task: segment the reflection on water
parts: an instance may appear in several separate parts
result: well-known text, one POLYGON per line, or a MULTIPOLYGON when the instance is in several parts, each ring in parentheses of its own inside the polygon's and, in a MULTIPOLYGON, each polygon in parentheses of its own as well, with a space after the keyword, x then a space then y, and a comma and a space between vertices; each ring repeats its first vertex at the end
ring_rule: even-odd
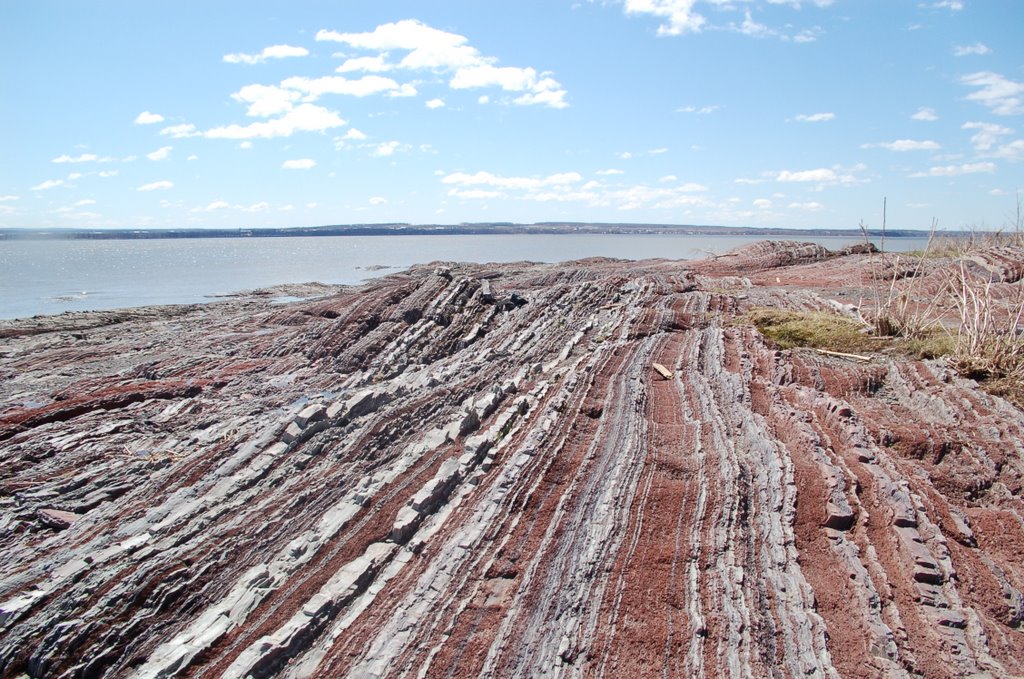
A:
MULTIPOLYGON (((288 283, 354 284, 416 264, 439 261, 503 262, 522 261, 555 262, 590 257, 691 259, 722 252, 762 239, 757 237, 641 234, 521 235, 372 236, 82 241, 0 241, 0 318, 12 318, 74 310, 107 309, 156 304, 209 302, 210 296, 288 283)), ((923 249, 926 239, 888 239, 888 250, 923 249)), ((835 249, 861 241, 857 238, 802 238, 835 249)))

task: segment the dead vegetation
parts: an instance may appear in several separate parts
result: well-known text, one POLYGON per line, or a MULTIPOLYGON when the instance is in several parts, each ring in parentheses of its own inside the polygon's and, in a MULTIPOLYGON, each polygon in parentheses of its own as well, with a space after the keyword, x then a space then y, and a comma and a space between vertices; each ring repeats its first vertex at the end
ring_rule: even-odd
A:
POLYGON ((899 351, 915 358, 943 358, 962 376, 978 380, 988 391, 1001 395, 1024 409, 1024 280, 1020 264, 1024 259, 1024 213, 1019 195, 1017 209, 1009 228, 1001 232, 972 232, 968 238, 936 237, 937 222, 933 221, 926 250, 916 253, 870 253, 864 286, 867 291, 856 311, 860 323, 836 314, 758 309, 747 315, 750 321, 767 337, 783 348, 804 347, 845 352, 899 351), (998 260, 1013 262, 1009 269, 982 264, 998 260))
POLYGON ((986 279, 970 273, 962 258, 950 283, 950 294, 959 316, 955 347, 950 361, 960 374, 976 379, 986 384, 993 391, 1024 407, 1024 286, 1024 279, 1011 284, 1001 284, 991 275, 986 279))

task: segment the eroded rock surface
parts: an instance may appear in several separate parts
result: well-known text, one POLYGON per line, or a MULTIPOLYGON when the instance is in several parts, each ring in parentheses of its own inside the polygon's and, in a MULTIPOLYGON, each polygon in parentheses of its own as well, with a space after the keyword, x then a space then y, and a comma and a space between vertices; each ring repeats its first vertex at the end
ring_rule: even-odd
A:
POLYGON ((260 299, 112 314, 77 314, 3 324, 0 363, 0 672, 4 676, 385 676, 1002 677, 1024 674, 1024 505, 1024 415, 936 363, 880 356, 865 365, 806 351, 778 351, 735 318, 754 305, 829 309, 828 289, 847 292, 868 255, 831 256, 812 246, 772 246, 704 263, 591 260, 555 265, 431 265, 322 298, 279 307, 260 299))

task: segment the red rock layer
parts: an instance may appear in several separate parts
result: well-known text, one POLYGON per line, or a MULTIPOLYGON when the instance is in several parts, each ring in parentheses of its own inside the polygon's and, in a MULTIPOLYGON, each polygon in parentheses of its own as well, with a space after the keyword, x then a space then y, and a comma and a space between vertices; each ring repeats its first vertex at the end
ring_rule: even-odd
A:
POLYGON ((535 676, 956 677, 1024 674, 1024 508, 1021 504, 1024 415, 938 364, 879 357, 866 366, 803 351, 777 351, 736 318, 751 307, 830 308, 823 294, 871 267, 868 254, 836 258, 813 247, 776 245, 701 264, 591 260, 567 264, 423 267, 319 299, 279 306, 253 298, 198 307, 57 317, 2 327, 0 429, 0 673, 4 676, 535 676), (673 373, 667 380, 651 368, 656 361, 673 373))

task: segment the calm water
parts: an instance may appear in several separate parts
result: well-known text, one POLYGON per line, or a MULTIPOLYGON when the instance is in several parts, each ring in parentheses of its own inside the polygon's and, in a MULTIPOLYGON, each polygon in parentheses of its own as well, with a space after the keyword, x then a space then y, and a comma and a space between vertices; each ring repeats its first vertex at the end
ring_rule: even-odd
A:
MULTIPOLYGON (((286 283, 319 282, 337 284, 353 284, 417 264, 435 261, 501 262, 522 261, 558 262, 593 256, 639 259, 650 258, 693 259, 727 251, 762 238, 733 236, 649 235, 437 235, 429 236, 371 236, 222 239, 70 241, 0 241, 0 319, 74 311, 119 308, 144 305, 211 301, 211 296, 286 283)), ((925 239, 889 239, 886 249, 904 251, 924 247, 925 239)), ((835 250, 859 239, 799 237, 835 250)))

